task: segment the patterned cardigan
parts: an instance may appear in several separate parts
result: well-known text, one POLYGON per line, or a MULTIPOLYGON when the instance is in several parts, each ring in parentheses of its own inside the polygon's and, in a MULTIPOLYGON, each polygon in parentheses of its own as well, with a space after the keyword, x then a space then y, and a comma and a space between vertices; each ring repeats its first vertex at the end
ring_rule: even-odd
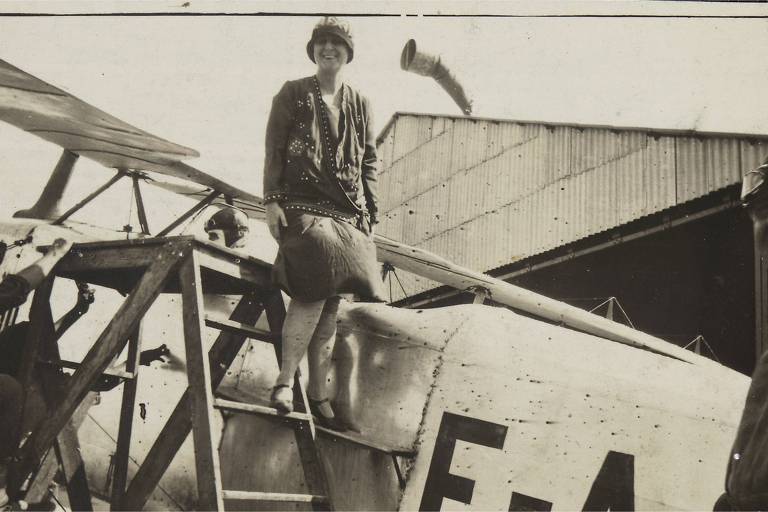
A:
POLYGON ((330 148, 323 148, 324 142, 321 114, 313 76, 286 82, 274 99, 267 127, 264 175, 264 202, 278 201, 284 205, 313 207, 354 216, 370 215, 370 222, 375 223, 378 210, 377 185, 377 159, 370 107, 367 99, 346 84, 342 85, 342 93, 338 139, 330 141, 330 148), (336 174, 324 164, 325 154, 335 150, 336 174))

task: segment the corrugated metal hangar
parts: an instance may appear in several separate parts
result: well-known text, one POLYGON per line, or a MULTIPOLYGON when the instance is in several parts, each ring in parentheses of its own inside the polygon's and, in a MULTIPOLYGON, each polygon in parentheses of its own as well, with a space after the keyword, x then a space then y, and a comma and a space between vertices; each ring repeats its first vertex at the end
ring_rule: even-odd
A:
MULTIPOLYGON (((755 276, 752 225, 738 198, 743 173, 760 164, 768 153, 768 136, 543 123, 469 117, 400 113, 394 115, 379 137, 381 207, 379 233, 439 254, 461 265, 481 271, 585 309, 603 305, 602 315, 610 308, 619 320, 632 323, 636 328, 683 346, 690 344, 735 369, 750 373, 755 363, 755 276)), ((431 281, 401 272, 389 277, 392 301, 416 308, 471 301, 474 295, 449 289, 431 281)))

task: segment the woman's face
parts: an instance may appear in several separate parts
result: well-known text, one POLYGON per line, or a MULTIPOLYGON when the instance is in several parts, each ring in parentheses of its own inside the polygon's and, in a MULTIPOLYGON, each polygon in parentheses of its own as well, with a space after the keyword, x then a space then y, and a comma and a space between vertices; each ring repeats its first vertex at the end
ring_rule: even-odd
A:
POLYGON ((339 37, 332 35, 319 35, 314 42, 314 57, 319 69, 325 71, 337 72, 347 63, 348 57, 348 51, 345 43, 339 37))

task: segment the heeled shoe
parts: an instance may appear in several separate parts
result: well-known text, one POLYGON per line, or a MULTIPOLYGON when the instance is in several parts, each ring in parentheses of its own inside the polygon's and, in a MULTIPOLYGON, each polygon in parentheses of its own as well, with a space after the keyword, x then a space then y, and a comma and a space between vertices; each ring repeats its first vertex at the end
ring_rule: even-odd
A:
POLYGON ((322 427, 332 430, 342 432, 347 431, 346 425, 335 416, 333 417, 326 417, 321 411, 320 406, 324 403, 330 400, 327 398, 320 400, 315 400, 311 398, 308 398, 310 412, 313 416, 316 424, 322 427))
POLYGON ((293 394, 290 386, 285 384, 274 385, 270 398, 270 407, 276 409, 279 413, 286 414, 293 412, 293 394), (278 391, 283 388, 288 388, 291 392, 288 399, 284 398, 277 398, 278 391))

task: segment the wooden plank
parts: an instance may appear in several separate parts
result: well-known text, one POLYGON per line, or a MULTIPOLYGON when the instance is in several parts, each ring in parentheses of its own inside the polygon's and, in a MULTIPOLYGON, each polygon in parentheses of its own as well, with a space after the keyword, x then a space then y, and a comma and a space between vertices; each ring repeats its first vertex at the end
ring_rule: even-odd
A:
POLYGON ((280 413, 275 409, 255 404, 234 401, 223 399, 214 399, 214 406, 221 409, 231 410, 241 412, 273 417, 280 419, 284 419, 298 421, 310 421, 310 415, 303 413, 294 413, 284 414, 280 413))
POLYGON ((148 268, 135 288, 119 309, 86 356, 81 366, 72 376, 69 388, 56 410, 52 413, 51 418, 34 431, 22 450, 22 459, 18 466, 20 470, 19 477, 23 479, 28 475, 51 445, 54 439, 64 426, 82 399, 113 359, 122 349, 129 335, 160 292, 182 256, 189 251, 189 244, 179 244, 169 243, 164 251, 158 255, 158 259, 148 268))
POLYGON ((224 490, 224 499, 235 500, 264 501, 287 503, 311 503, 316 504, 327 503, 327 497, 321 495, 303 494, 277 493, 231 490, 224 490))
POLYGON ((206 326, 237 334, 243 334, 249 338, 259 340, 268 343, 272 343, 281 338, 271 332, 256 328, 247 324, 223 319, 218 319, 209 315, 205 315, 205 322, 206 326))
MULTIPOLYGON (((138 469, 123 498, 124 509, 135 510, 142 509, 189 433, 191 429, 191 422, 189 417, 190 405, 190 397, 188 389, 182 396, 148 453, 143 464, 138 469)), ((212 383, 215 389, 222 380, 246 339, 245 335, 222 332, 215 341, 209 353, 212 383)), ((242 298, 230 316, 230 320, 253 324, 257 322, 263 310, 262 304, 252 294, 242 298)))
POLYGON ((213 433, 213 417, 214 413, 209 360, 206 356, 203 334, 204 328, 204 317, 201 275, 196 251, 193 251, 182 264, 179 272, 182 291, 183 321, 190 404, 189 412, 191 417, 195 454, 196 476, 198 495, 197 508, 204 510, 224 510, 218 452, 213 433))
POLYGON ((58 218, 51 223, 54 225, 60 225, 67 219, 113 185, 115 183, 125 175, 125 170, 119 170, 111 179, 68 210, 58 218))
POLYGON ((143 268, 149 266, 156 258, 158 251, 163 251, 162 247, 157 247, 157 251, 146 246, 135 246, 127 245, 123 247, 101 248, 81 247, 77 244, 57 265, 57 275, 87 271, 108 270, 117 270, 131 268, 143 268))
POLYGON ((342 440, 377 451, 387 454, 395 456, 411 457, 415 456, 415 451, 410 451, 399 450, 388 446, 370 441, 359 435, 352 434, 349 432, 341 432, 332 430, 321 426, 315 425, 316 431, 329 438, 342 440))
MULTIPOLYGON (((192 243, 197 239, 192 235, 182 235, 162 238, 150 238, 122 239, 104 240, 78 243, 74 244, 69 254, 73 251, 99 251, 109 249, 118 249, 123 250, 130 247, 157 248, 163 247, 173 243, 192 243)), ((42 246, 38 248, 47 250, 51 246, 42 246)))
MULTIPOLYGON (((125 491, 128 474, 130 446, 138 382, 138 377, 125 382, 123 388, 122 401, 119 424, 118 436, 114 460, 114 468, 111 499, 111 510, 121 510, 121 501, 125 491)), ((141 347, 141 322, 129 339, 129 345, 126 363, 126 370, 138 376, 141 347)))

